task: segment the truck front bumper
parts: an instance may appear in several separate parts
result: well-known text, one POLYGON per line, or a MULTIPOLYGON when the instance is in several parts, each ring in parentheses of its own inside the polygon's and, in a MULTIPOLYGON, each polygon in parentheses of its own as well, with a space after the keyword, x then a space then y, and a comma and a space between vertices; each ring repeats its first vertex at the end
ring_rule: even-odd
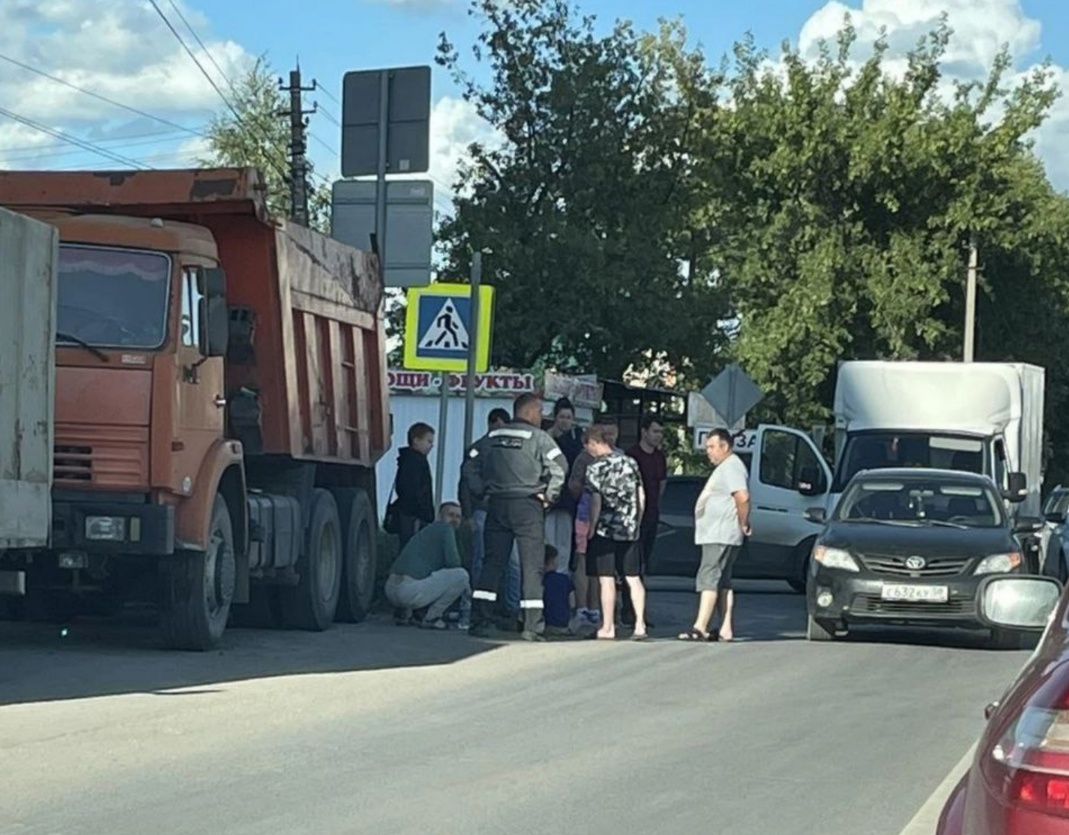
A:
POLYGON ((52 551, 77 551, 91 554, 161 556, 174 554, 175 531, 174 508, 170 505, 86 499, 66 500, 55 497, 53 501, 52 551))

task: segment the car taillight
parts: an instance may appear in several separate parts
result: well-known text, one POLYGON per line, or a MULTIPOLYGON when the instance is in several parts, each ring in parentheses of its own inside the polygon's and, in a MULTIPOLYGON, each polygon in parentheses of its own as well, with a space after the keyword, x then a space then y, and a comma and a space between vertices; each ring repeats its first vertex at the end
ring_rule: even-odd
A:
POLYGON ((1005 803, 1063 817, 1069 817, 1069 671, 1062 666, 1036 690, 1025 707, 986 756, 982 768, 989 784, 1005 803))

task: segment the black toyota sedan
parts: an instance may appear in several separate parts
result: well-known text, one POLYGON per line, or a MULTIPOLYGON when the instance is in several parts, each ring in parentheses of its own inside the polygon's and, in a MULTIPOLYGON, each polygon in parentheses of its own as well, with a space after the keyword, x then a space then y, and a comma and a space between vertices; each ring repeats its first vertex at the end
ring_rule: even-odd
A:
MULTIPOLYGON (((981 580, 992 574, 1021 573, 1021 544, 1015 534, 1033 534, 1042 527, 1042 519, 1011 519, 994 484, 986 475, 927 469, 889 469, 859 473, 849 482, 829 519, 822 508, 808 512, 810 520, 826 524, 813 549, 807 586, 808 640, 830 641, 854 623, 911 624, 980 627, 976 599, 981 580)), ((1015 645, 1017 634, 992 632, 996 645, 1015 645)))

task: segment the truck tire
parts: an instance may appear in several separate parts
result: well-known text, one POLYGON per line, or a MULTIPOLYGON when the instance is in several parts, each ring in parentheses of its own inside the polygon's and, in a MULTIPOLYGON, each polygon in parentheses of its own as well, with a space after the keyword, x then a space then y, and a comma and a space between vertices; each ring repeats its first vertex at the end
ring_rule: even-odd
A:
POLYGON ((807 619, 806 640, 813 642, 827 642, 836 640, 836 625, 833 621, 829 621, 822 619, 817 619, 810 616, 807 619))
POLYGON ((337 609, 341 588, 343 553, 341 524, 337 505, 329 490, 314 489, 309 520, 305 533, 305 546, 296 567, 300 579, 296 586, 279 588, 279 597, 283 619, 286 627, 313 631, 325 631, 333 623, 337 609))
POLYGON ((232 519, 225 499, 217 494, 213 503, 207 551, 184 551, 160 559, 162 590, 160 621, 164 644, 171 649, 205 651, 216 645, 222 637, 228 621, 235 585, 236 565, 235 542, 232 519))
POLYGON ((341 591, 337 613, 337 620, 345 622, 358 623, 366 619, 371 609, 377 575, 377 543, 375 525, 375 515, 369 495, 364 489, 339 489, 334 492, 342 524, 343 564, 341 591))

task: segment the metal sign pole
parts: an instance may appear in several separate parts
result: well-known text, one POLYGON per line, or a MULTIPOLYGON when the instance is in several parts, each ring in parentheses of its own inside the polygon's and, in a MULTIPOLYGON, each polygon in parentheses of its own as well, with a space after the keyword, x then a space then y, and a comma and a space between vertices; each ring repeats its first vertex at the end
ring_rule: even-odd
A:
POLYGON ((465 400, 464 445, 463 450, 467 450, 473 441, 476 367, 479 349, 479 309, 482 266, 482 252, 474 252, 472 260, 470 276, 471 296, 468 332, 469 336, 465 400))
POLYGON ((435 503, 436 511, 443 501, 443 484, 445 460, 445 451, 448 426, 448 401, 451 372, 446 371, 441 373, 439 418, 438 423, 438 430, 436 434, 437 452, 435 486, 435 503))
POLYGON ((386 191, 387 183, 386 179, 387 169, 388 138, 389 88, 389 70, 380 71, 379 104, 378 158, 376 188, 375 228, 381 278, 384 284, 386 279, 386 210, 387 200, 386 191))

